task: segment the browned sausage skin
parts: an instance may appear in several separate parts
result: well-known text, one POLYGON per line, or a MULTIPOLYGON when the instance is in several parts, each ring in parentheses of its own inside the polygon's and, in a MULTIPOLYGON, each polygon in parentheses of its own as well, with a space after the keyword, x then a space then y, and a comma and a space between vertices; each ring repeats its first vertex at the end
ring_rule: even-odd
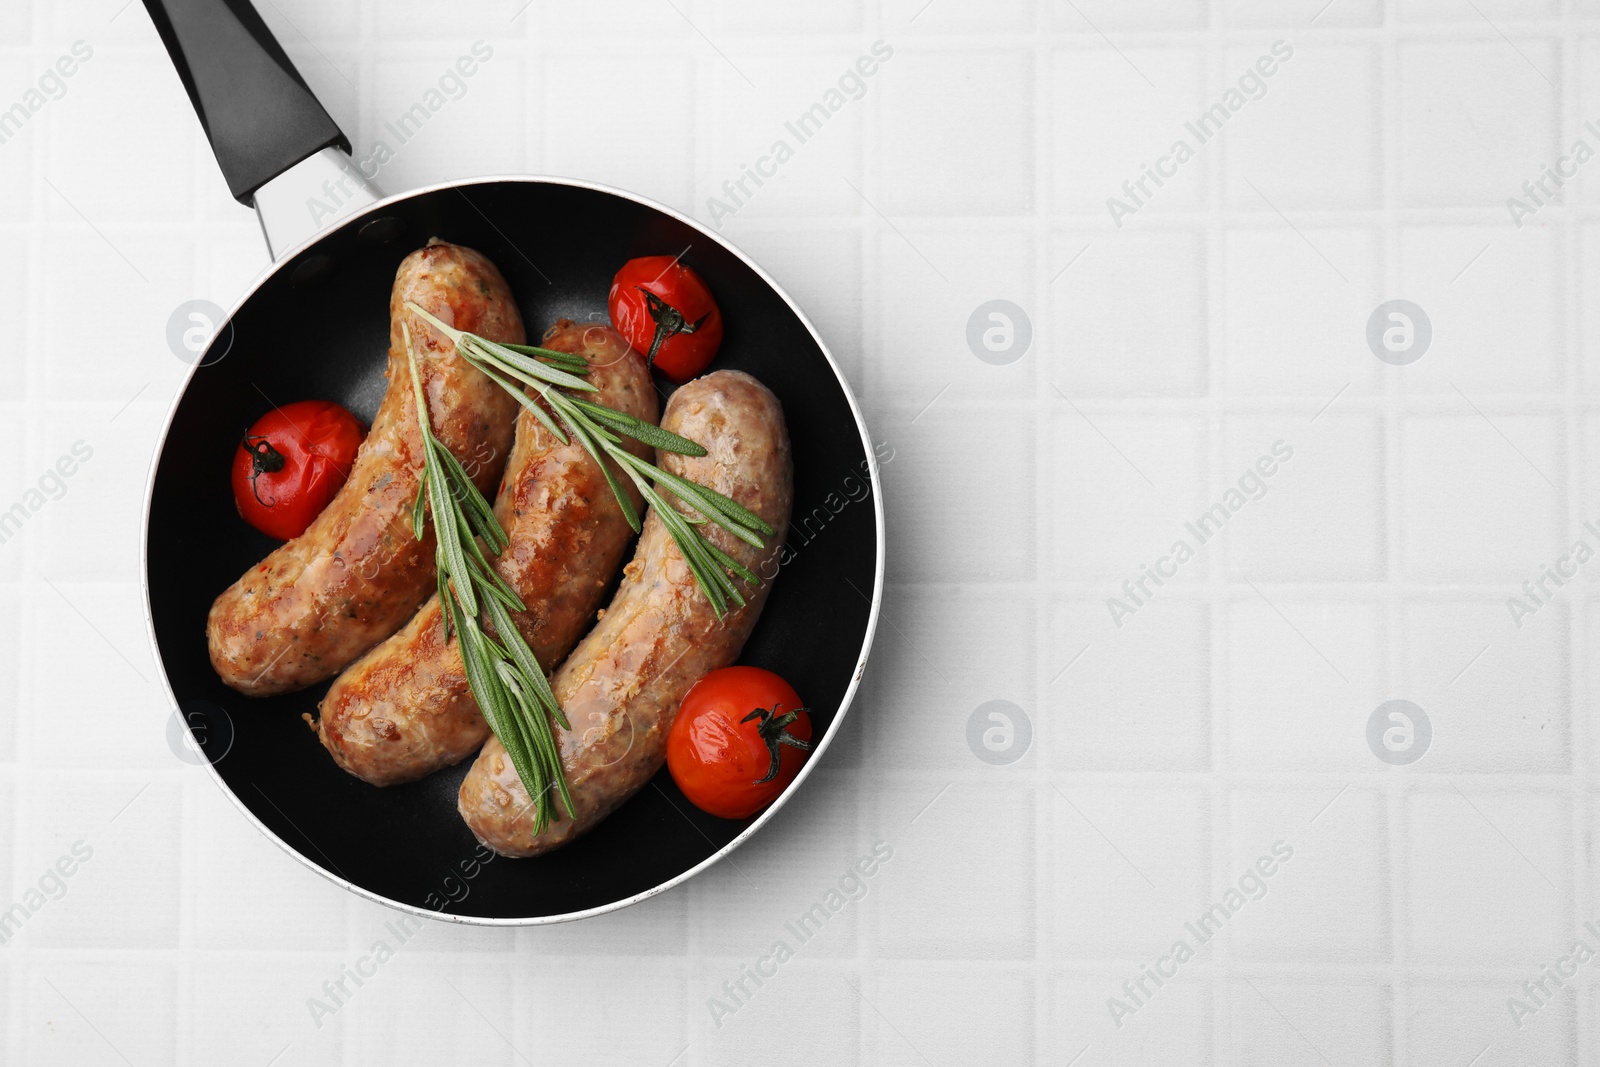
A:
POLYGON ((212 664, 225 683, 248 696, 266 696, 294 691, 328 679, 406 622, 436 585, 433 539, 415 540, 410 517, 421 469, 421 443, 415 399, 401 327, 409 324, 435 436, 460 460, 481 487, 493 486, 506 459, 517 409, 516 400, 455 354, 453 343, 404 306, 412 300, 447 324, 497 341, 523 343, 522 320, 505 281, 489 259, 470 249, 436 241, 408 256, 399 267, 391 295, 391 336, 386 373, 388 388, 344 486, 304 534, 282 545, 216 599, 208 617, 207 636, 212 664))
MULTIPOLYGON (((564 445, 526 409, 518 416, 515 440, 494 509, 510 543, 491 563, 529 609, 512 617, 540 664, 551 668, 566 656, 592 619, 633 534, 596 461, 575 439, 564 445)), ((404 628, 368 652, 335 681, 322 703, 318 731, 323 744, 342 768, 378 787, 414 780, 476 753, 490 733, 469 687, 458 640, 444 641, 441 604, 436 594, 404 628)), ((608 326, 561 321, 541 341, 546 348, 582 355, 591 365, 586 379, 599 390, 586 398, 655 424, 659 411, 656 393, 643 357, 608 326)), ((638 510, 643 506, 635 485, 613 468, 638 510)), ((649 448, 630 442, 637 455, 650 459, 649 448)))
MULTIPOLYGON (((487 742, 459 789, 458 808, 479 841, 503 855, 526 858, 559 847, 592 828, 654 776, 664 763, 666 738, 685 692, 706 672, 734 663, 755 624, 772 583, 743 589, 748 603, 718 620, 667 530, 652 511, 611 606, 552 679, 552 688, 573 729, 555 731, 575 809, 536 834, 534 810, 507 753, 495 737, 487 742)), ((705 446, 706 457, 661 456, 662 467, 728 495, 782 531, 787 525, 793 495, 790 447, 780 406, 773 394, 748 374, 724 369, 688 383, 673 394, 660 425, 705 446)), ((781 547, 781 537, 772 537, 761 551, 709 525, 702 528, 717 545, 756 573, 781 547)))

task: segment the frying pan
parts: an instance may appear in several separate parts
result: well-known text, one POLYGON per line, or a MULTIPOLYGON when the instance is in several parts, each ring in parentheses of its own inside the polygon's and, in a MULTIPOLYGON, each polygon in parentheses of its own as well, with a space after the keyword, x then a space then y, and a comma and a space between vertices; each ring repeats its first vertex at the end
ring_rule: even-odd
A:
POLYGON ((144 555, 147 619, 164 679, 205 765, 251 822, 301 862, 360 895, 417 914, 470 923, 517 926, 575 919, 620 908, 680 883, 725 856, 760 829, 825 756, 861 678, 876 623, 884 575, 884 520, 876 459, 857 404, 817 332, 776 283, 729 243, 676 212, 638 196, 584 181, 534 176, 483 177, 382 197, 351 162, 348 143, 247 0, 145 0, 145 5, 177 68, 235 198, 257 210, 274 262, 235 304, 188 376, 168 418, 147 492, 144 555), (204 624, 213 598, 276 545, 237 517, 229 487, 228 466, 245 428, 273 403, 325 397, 370 419, 382 394, 391 282, 402 257, 434 236, 479 249, 502 268, 534 338, 558 318, 603 319, 611 276, 629 257, 676 253, 705 278, 723 310, 727 333, 715 366, 748 370, 782 401, 795 452, 795 520, 786 534, 791 553, 740 661, 774 670, 793 682, 812 709, 819 743, 797 780, 765 813, 741 822, 716 819, 689 805, 665 771, 589 835, 542 858, 488 861, 456 812, 456 793, 471 760, 412 784, 377 790, 336 768, 300 716, 315 709, 327 685, 271 699, 246 698, 225 687, 209 667, 204 624))

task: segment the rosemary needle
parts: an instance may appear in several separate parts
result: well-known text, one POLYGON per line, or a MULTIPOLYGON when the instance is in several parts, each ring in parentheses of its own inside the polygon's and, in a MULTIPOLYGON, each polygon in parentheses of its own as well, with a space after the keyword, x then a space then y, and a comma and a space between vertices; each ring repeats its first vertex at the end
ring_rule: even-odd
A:
POLYGON ((632 481, 660 517, 719 619, 733 606, 744 606, 745 600, 734 578, 756 585, 758 577, 706 538, 698 526, 709 521, 759 549, 775 530, 761 518, 724 494, 666 471, 632 454, 621 442, 626 436, 662 451, 694 456, 706 455, 704 447, 633 416, 566 392, 593 392, 596 388, 579 377, 581 358, 527 346, 503 345, 447 325, 418 305, 409 301, 406 307, 426 320, 454 343, 458 354, 512 394, 564 443, 575 438, 599 464, 634 532, 641 530, 640 518, 606 460, 610 459, 632 481), (668 504, 659 489, 667 489, 701 516, 693 519, 668 504), (555 414, 555 419, 507 378, 533 388, 555 414))
POLYGON ((419 540, 425 535, 425 517, 431 512, 435 534, 438 589, 443 608, 446 640, 455 632, 470 688, 492 731, 501 741, 534 804, 535 833, 561 814, 555 810, 551 791, 558 793, 568 813, 573 807, 551 722, 569 727, 543 671, 509 614, 527 609, 515 592, 491 567, 478 541, 495 555, 510 542, 485 498, 455 456, 434 437, 409 326, 401 323, 417 407, 424 467, 413 509, 413 531, 419 540), (495 632, 491 637, 480 624, 480 608, 495 632))

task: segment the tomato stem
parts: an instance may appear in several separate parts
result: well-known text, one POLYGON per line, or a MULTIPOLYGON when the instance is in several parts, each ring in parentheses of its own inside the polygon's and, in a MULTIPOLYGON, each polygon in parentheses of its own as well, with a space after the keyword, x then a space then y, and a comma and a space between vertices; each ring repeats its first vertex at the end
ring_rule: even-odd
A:
POLYGON ((269 503, 261 499, 257 486, 257 480, 262 473, 277 473, 284 468, 286 460, 282 453, 275 449, 266 436, 251 436, 247 434, 241 442, 241 447, 251 453, 252 467, 250 478, 251 491, 257 502, 266 507, 273 507, 276 501, 269 503))
POLYGON ((757 708, 740 720, 741 724, 759 719, 758 734, 767 745, 771 761, 768 774, 752 784, 763 784, 774 779, 778 774, 780 763, 779 744, 786 744, 808 752, 813 746, 813 742, 800 739, 787 732, 786 728, 795 721, 801 712, 809 713, 809 709, 802 707, 776 716, 773 712, 782 706, 776 704, 774 710, 757 708))
POLYGON ((657 295, 637 285, 637 290, 644 294, 649 312, 657 326, 646 358, 648 366, 653 367, 654 361, 661 346, 667 339, 680 333, 691 334, 701 327, 709 316, 709 312, 690 324, 682 313, 657 295))

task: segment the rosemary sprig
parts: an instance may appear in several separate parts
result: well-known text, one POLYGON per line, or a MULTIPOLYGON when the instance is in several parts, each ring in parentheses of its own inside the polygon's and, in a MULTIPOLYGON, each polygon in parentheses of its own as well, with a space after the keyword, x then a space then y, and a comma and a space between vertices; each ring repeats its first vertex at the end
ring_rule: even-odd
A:
POLYGON ((431 511, 435 533, 438 592, 444 611, 445 638, 457 635, 469 685, 492 731, 506 749, 534 805, 536 834, 561 815, 553 805, 552 790, 559 794, 567 812, 574 810, 550 720, 566 729, 570 727, 551 690, 547 677, 509 614, 527 609, 516 593, 488 563, 482 548, 496 555, 510 542, 491 508, 458 459, 435 438, 408 325, 401 324, 417 406, 424 465, 412 516, 414 535, 420 540, 424 536, 426 511, 431 511), (480 624, 480 612, 494 629, 493 637, 480 624))
POLYGON ((709 521, 756 548, 764 547, 763 537, 777 532, 768 523, 724 494, 673 474, 635 456, 621 444, 625 436, 660 450, 693 456, 707 454, 701 445, 632 416, 561 391, 594 392, 597 388, 577 375, 588 366, 578 357, 527 346, 504 345, 446 325, 419 305, 408 302, 407 306, 454 342, 458 354, 518 399, 563 443, 576 438, 598 463, 634 532, 641 530, 640 517, 605 459, 610 458, 633 482, 667 528, 719 619, 734 605, 742 607, 746 602, 734 578, 759 585, 759 577, 707 539, 698 527, 709 521), (547 411, 506 378, 533 388, 560 420, 560 427, 547 411), (698 513, 698 518, 687 515, 667 503, 660 490, 669 491, 698 513))

